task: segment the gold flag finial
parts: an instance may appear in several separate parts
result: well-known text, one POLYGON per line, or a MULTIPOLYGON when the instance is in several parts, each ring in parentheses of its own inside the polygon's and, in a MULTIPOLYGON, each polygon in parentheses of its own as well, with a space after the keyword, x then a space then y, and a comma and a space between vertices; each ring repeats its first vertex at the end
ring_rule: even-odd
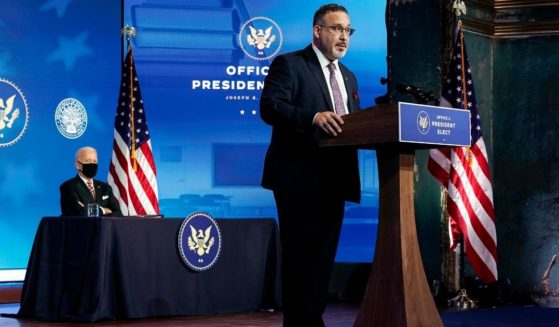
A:
POLYGON ((135 28, 133 26, 127 25, 121 29, 121 35, 125 35, 128 42, 129 41, 131 37, 136 37, 137 33, 135 28))
POLYGON ((466 15, 467 9, 465 4, 464 1, 460 0, 455 0, 453 4, 453 8, 458 19, 460 19, 461 15, 466 15))

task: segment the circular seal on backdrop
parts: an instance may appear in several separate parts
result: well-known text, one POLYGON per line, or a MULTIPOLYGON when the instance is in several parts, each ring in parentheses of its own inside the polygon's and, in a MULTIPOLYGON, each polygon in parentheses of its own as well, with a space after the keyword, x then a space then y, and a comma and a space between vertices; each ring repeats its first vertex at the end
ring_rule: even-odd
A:
POLYGON ((75 139, 83 135, 87 127, 88 119, 86 110, 82 103, 76 99, 72 98, 66 98, 59 103, 55 112, 55 124, 60 133, 65 137, 69 139, 75 139))
POLYGON ((418 131, 423 135, 427 134, 430 128, 430 118, 428 114, 424 111, 420 111, 418 114, 417 119, 417 123, 418 131))
POLYGON ((218 258, 221 251, 221 232, 215 220, 208 214, 201 212, 195 212, 185 219, 181 225, 178 237, 178 245, 181 258, 188 267, 196 271, 204 271, 209 269, 214 265, 218 258))
POLYGON ((22 137, 26 130, 28 124, 29 114, 29 108, 25 97, 23 93, 16 84, 6 79, 0 78, 0 147, 7 147, 12 145, 15 143, 22 137))
POLYGON ((261 16, 258 16, 246 21, 241 28, 238 36, 240 45, 244 53, 249 57, 255 60, 266 60, 276 55, 281 48, 283 41, 283 34, 278 24, 269 18, 261 16))

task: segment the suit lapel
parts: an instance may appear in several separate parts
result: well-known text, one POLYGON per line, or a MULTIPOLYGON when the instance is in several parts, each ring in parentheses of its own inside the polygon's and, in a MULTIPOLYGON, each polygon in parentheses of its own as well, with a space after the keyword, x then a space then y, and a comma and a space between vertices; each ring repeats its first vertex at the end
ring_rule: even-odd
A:
MULTIPOLYGON (((81 199, 93 200, 97 202, 93 197, 90 192, 87 186, 82 179, 78 176, 76 176, 75 182, 77 190, 80 195, 81 199)), ((98 195, 97 192, 97 187, 95 182, 94 181, 94 185, 96 192, 96 196, 98 195)))
POLYGON ((348 113, 350 113, 354 111, 352 98, 353 100, 353 95, 354 91, 352 87, 353 86, 348 80, 348 74, 349 74, 346 68, 338 61, 338 66, 340 67, 340 71, 342 75, 345 86, 345 87, 347 94, 348 101, 347 102, 348 109, 348 113))
POLYGON ((95 192, 96 196, 96 201, 97 203, 101 203, 103 200, 103 191, 102 184, 94 181, 95 192))
POLYGON ((306 62, 313 75, 315 79, 319 85, 323 95, 325 101, 328 105, 328 107, 332 112, 334 107, 332 103, 328 87, 326 83, 325 77, 317 57, 312 48, 312 46, 308 46, 305 50, 305 55, 307 58, 306 62))
POLYGON ((98 200, 100 199, 102 195, 101 193, 100 186, 97 182, 93 181, 93 183, 95 191, 95 199, 96 203, 97 203, 101 202, 98 200))

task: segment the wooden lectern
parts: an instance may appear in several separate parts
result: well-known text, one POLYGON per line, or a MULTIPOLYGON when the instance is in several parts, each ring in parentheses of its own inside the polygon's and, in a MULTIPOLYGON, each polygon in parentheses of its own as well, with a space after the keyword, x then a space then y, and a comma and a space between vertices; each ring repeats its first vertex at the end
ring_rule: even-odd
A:
POLYGON ((415 149, 434 147, 436 145, 407 143, 399 142, 398 104, 380 105, 344 116, 343 132, 336 137, 321 140, 320 145, 324 147, 339 146, 348 146, 363 149, 375 149, 377 154, 380 194, 379 223, 375 254, 366 291, 354 326, 419 326, 434 327, 443 325, 429 289, 420 254, 415 224, 413 179, 415 149))

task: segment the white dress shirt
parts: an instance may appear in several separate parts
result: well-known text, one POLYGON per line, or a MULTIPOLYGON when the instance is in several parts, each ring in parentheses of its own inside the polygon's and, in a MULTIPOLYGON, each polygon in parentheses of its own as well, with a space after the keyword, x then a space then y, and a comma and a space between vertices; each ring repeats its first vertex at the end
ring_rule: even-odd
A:
MULTIPOLYGON (((331 61, 327 59, 321 51, 312 43, 312 47, 315 52, 317 56, 329 90, 332 105, 334 105, 334 101, 332 89, 330 83, 330 71, 328 67, 331 61)), ((342 95, 343 100, 344 104, 344 113, 347 114, 349 113, 347 104, 348 102, 348 97, 344 79, 338 65, 338 59, 332 61, 336 68, 335 76, 342 95)), ((334 108, 330 108, 334 111, 334 108)))

